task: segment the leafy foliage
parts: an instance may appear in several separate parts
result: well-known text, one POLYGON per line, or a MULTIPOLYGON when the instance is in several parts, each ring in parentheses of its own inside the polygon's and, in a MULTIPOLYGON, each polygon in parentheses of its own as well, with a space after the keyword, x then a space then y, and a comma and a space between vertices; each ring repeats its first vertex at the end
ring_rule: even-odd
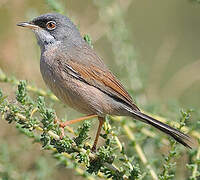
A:
MULTIPOLYGON (((15 124, 17 129, 25 136, 32 139, 34 143, 36 142, 40 143, 43 149, 52 152, 53 157, 57 160, 59 165, 69 168, 71 168, 84 178, 89 179, 96 179, 97 176, 105 179, 110 178, 117 180, 126 179, 136 180, 143 179, 156 179, 167 180, 176 178, 176 162, 183 154, 187 155, 189 160, 187 165, 188 171, 188 178, 191 180, 198 180, 200 173, 200 147, 189 152, 177 145, 174 140, 169 140, 164 136, 160 135, 152 129, 147 128, 143 124, 131 121, 126 118, 118 117, 108 117, 103 127, 105 133, 100 135, 103 139, 103 143, 99 148, 96 153, 91 152, 91 134, 90 136, 91 125, 90 121, 86 121, 75 131, 71 128, 66 127, 67 135, 62 139, 60 139, 61 131, 57 122, 56 111, 48 106, 47 101, 55 102, 59 100, 51 93, 30 85, 25 81, 19 81, 13 77, 9 77, 0 70, 0 81, 17 86, 16 96, 15 100, 7 100, 10 98, 0 90, 0 112, 2 119, 6 120, 9 124, 15 124), (171 149, 166 155, 166 150, 162 151, 163 146, 171 149), (149 157, 149 151, 154 151, 155 157, 149 157), (163 157, 159 155, 164 152, 163 157)), ((101 21, 109 23, 110 25, 106 34, 112 48, 116 60, 119 65, 125 62, 129 62, 129 67, 123 71, 128 71, 128 83, 133 81, 135 92, 136 98, 140 97, 143 88, 137 68, 137 61, 135 60, 135 53, 131 43, 129 41, 129 33, 126 26, 123 10, 121 7, 115 6, 111 9, 114 1, 93 1, 99 11, 101 21)), ((15 179, 15 172, 13 167, 10 167, 12 162, 5 158, 9 156, 6 146, 2 145, 0 148, 0 166, 0 177, 3 179, 15 179)), ((178 122, 173 121, 171 125, 175 125, 181 130, 188 132, 199 139, 198 126, 200 123, 190 125, 189 120, 193 111, 189 110, 184 112, 182 109, 180 118, 178 122)), ((46 1, 51 10, 64 13, 64 7, 61 1, 51 0, 46 1)), ((45 179, 41 172, 44 168, 48 169, 48 163, 44 160, 38 161, 37 168, 39 169, 38 178, 45 179)), ((83 39, 92 47, 92 41, 90 35, 85 35, 83 39)), ((160 117, 155 117, 160 120, 167 121, 160 117)), ((23 179, 29 179, 28 175, 23 179)), ((47 171, 50 177, 50 171, 46 170, 47 171)))

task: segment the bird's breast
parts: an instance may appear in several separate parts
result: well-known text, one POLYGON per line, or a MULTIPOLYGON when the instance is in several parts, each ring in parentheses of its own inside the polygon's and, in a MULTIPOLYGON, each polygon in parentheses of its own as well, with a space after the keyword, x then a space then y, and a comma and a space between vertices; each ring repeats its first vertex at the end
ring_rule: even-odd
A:
POLYGON ((87 107, 87 105, 83 102, 81 97, 79 93, 80 93, 81 90, 79 86, 78 88, 77 80, 71 77, 71 75, 63 71, 62 67, 59 66, 62 66, 58 63, 59 61, 56 55, 56 52, 50 54, 53 56, 51 56, 47 55, 47 51, 46 53, 42 54, 40 62, 40 68, 43 79, 45 83, 54 94, 64 103, 80 112, 87 114, 91 114, 91 108, 87 107))

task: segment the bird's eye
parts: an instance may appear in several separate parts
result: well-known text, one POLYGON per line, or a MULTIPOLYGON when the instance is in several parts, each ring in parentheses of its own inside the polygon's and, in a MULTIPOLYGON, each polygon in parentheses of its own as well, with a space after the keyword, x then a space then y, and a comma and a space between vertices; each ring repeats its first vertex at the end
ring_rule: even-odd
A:
POLYGON ((46 28, 49 30, 54 30, 56 27, 56 23, 53 21, 49 21, 48 23, 47 21, 46 28))

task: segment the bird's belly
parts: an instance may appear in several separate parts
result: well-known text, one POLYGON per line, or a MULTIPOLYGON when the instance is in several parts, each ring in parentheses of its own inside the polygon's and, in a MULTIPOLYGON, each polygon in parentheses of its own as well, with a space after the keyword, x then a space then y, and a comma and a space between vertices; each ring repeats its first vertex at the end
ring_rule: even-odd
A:
POLYGON ((51 90, 63 103, 68 105, 70 107, 82 113, 87 114, 96 114, 100 116, 105 116, 106 114, 117 115, 128 115, 127 112, 124 107, 123 103, 117 102, 111 97, 101 91, 95 87, 92 86, 85 83, 78 79, 74 78, 68 74, 63 72, 59 72, 55 71, 50 68, 47 68, 47 65, 41 63, 41 66, 45 66, 46 67, 41 67, 41 72, 44 80, 46 84, 51 90))
POLYGON ((78 100, 77 96, 73 92, 73 86, 75 86, 75 85, 70 79, 66 80, 67 79, 63 80, 58 76, 52 70, 45 68, 45 71, 44 68, 41 68, 41 72, 43 79, 45 83, 48 87, 56 96, 59 99, 65 104, 83 113, 89 113, 87 112, 83 112, 83 110, 81 109, 77 109, 78 105, 78 100))
POLYGON ((96 108, 94 104, 95 104, 94 98, 94 94, 95 92, 90 93, 88 88, 82 83, 79 80, 75 79, 69 75, 68 74, 62 75, 61 72, 56 72, 50 68, 46 68, 49 66, 47 64, 41 63, 41 68, 41 72, 43 79, 45 83, 51 90, 56 96, 59 99, 65 104, 74 109, 82 113, 87 114, 102 114, 102 111, 97 112, 96 108), (93 97, 91 96, 93 93, 93 97), (42 66, 46 66, 44 67, 42 67, 42 66))

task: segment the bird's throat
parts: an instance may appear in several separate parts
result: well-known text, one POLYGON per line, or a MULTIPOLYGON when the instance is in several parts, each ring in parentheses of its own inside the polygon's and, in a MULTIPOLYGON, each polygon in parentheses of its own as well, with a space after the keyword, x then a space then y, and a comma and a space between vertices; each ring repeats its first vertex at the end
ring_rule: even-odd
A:
POLYGON ((56 43, 57 42, 54 36, 53 36, 48 32, 42 29, 35 29, 37 30, 33 30, 36 36, 38 44, 40 47, 42 51, 46 49, 50 46, 56 43))

